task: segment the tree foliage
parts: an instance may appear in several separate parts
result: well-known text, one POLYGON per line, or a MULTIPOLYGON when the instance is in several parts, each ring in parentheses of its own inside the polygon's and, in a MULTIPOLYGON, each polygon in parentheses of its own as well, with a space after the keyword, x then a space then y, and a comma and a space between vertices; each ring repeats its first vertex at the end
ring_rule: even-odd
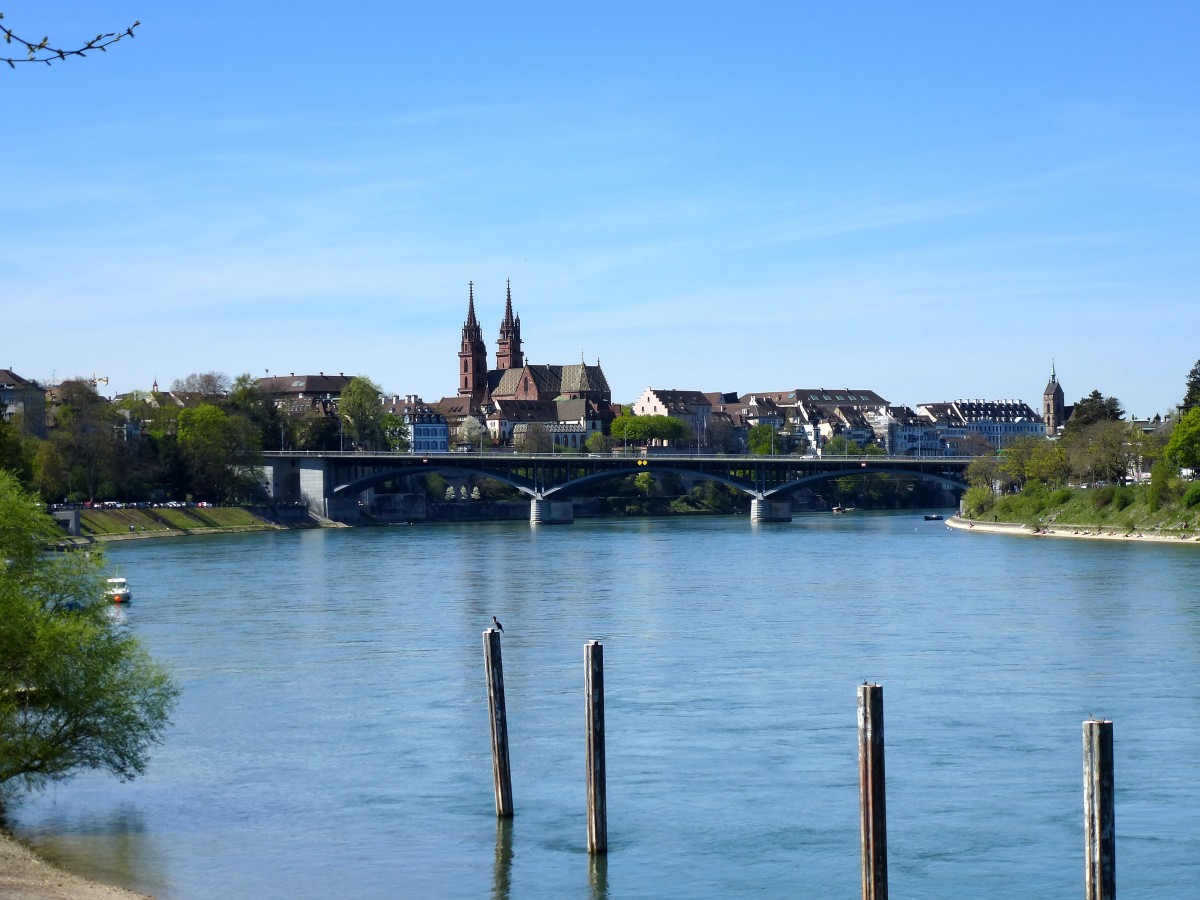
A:
POLYGON ((686 423, 679 419, 666 415, 634 416, 624 414, 615 418, 610 429, 613 437, 618 440, 642 444, 654 441, 666 442, 682 440, 689 437, 689 429, 686 423))
POLYGON ((1200 407, 1193 407, 1176 423, 1164 451, 1166 458, 1178 466, 1200 470, 1200 407))
POLYGON ((338 404, 338 410, 347 437, 356 449, 379 450, 384 444, 382 389, 369 379, 356 375, 342 390, 338 404))
POLYGON ((1190 371, 1187 378, 1185 395, 1181 405, 1183 409, 1187 410, 1200 406, 1200 360, 1197 360, 1190 371))
POLYGON ((456 434, 456 438, 459 443, 471 449, 477 449, 482 447, 484 435, 488 432, 481 421, 474 416, 466 416, 458 428, 456 434))
POLYGON ((553 442, 550 432, 543 423, 533 421, 514 434, 513 445, 515 450, 524 453, 547 453, 553 450, 553 442))
POLYGON ((0 793, 17 786, 35 787, 68 777, 83 768, 105 769, 126 780, 144 772, 150 747, 159 742, 178 692, 168 672, 150 658, 127 628, 109 615, 109 604, 103 596, 103 558, 97 551, 44 554, 44 548, 62 535, 57 525, 9 473, 0 471, 0 619, 5 625, 0 631, 0 793))
POLYGON ((773 426, 767 423, 761 423, 751 427, 748 431, 747 438, 749 452, 754 455, 776 455, 784 452, 784 442, 781 436, 773 426))
MULTIPOLYGON (((25 49, 25 56, 13 58, 0 58, 12 68, 18 63, 42 63, 49 65, 56 61, 61 61, 73 56, 85 57, 88 52, 99 50, 105 53, 107 47, 127 37, 132 39, 136 28, 140 26, 140 21, 136 21, 122 32, 101 33, 89 40, 83 41, 79 47, 71 49, 50 46, 50 37, 45 37, 36 42, 22 38, 5 26, 0 26, 6 45, 17 44, 25 49)), ((4 19, 4 13, 0 11, 0 20, 4 19)))
POLYGON ((1097 390, 1093 390, 1090 394, 1078 401, 1074 406, 1066 430, 1077 430, 1096 423, 1106 421, 1119 421, 1124 417, 1125 412, 1116 397, 1105 397, 1097 390))

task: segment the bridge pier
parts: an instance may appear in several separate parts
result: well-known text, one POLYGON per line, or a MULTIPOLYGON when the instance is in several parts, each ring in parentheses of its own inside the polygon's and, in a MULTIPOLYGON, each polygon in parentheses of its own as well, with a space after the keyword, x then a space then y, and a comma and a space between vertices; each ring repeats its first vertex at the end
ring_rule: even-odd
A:
POLYGON ((790 500, 786 501, 775 501, 760 497, 752 497, 751 501, 750 518, 751 522, 790 522, 792 518, 792 508, 790 500))
POLYGON ((572 524, 574 520, 573 513, 573 504, 571 500, 561 501, 553 501, 536 495, 531 501, 530 508, 530 525, 535 526, 541 524, 572 524))

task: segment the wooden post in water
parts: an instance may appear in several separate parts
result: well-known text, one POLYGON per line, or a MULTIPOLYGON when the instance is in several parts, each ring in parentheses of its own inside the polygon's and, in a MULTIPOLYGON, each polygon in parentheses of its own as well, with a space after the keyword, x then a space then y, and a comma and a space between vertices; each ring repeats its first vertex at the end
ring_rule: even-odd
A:
POLYGON ((483 631, 489 710, 496 812, 497 816, 503 818, 512 817, 514 813, 512 795, 505 703, 500 633, 495 627, 483 631))
POLYGON ((599 641, 590 641, 585 646, 586 742, 587 820, 588 844, 589 853, 602 854, 607 852, 606 795, 604 720, 603 647, 599 641))
POLYGON ((1115 831, 1113 723, 1107 720, 1086 720, 1083 725, 1084 812, 1085 818, 1085 888, 1087 900, 1115 900, 1115 831))
POLYGON ((881 684, 863 684, 858 686, 858 717, 861 838, 862 900, 887 900, 888 892, 886 836, 884 742, 883 697, 881 684))

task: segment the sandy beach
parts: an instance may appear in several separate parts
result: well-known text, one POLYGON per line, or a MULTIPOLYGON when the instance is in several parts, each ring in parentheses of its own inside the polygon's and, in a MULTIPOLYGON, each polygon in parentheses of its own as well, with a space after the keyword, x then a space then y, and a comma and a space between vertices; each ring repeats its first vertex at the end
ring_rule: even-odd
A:
POLYGON ((1002 534, 1035 538, 1046 537, 1117 542, 1148 542, 1178 544, 1200 544, 1200 534, 1193 530, 1176 534, 1166 534, 1151 532, 1131 532, 1095 526, 1055 525, 1040 529, 1017 523, 991 523, 954 516, 946 520, 947 527, 983 533, 1002 534))
POLYGON ((14 900, 148 900, 146 895, 90 881, 61 870, 43 860, 6 832, 0 831, 0 896, 14 900))

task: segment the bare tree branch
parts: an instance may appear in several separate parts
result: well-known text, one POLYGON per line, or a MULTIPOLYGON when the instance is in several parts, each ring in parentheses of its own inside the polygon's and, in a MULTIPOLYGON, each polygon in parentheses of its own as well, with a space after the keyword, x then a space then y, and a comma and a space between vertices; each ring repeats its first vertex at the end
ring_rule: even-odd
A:
MULTIPOLYGON (((49 65, 56 61, 60 61, 72 56, 85 57, 87 51, 99 50, 106 52, 107 47, 127 37, 134 38, 134 29, 141 25, 140 21, 136 21, 124 31, 99 34, 76 49, 66 49, 50 46, 49 37, 43 37, 38 43, 24 39, 13 33, 11 29, 0 24, 0 31, 6 45, 18 44, 25 48, 26 56, 13 58, 0 57, 0 61, 15 69, 17 63, 42 63, 49 65)), ((0 11, 0 19, 4 19, 4 14, 0 11)))

